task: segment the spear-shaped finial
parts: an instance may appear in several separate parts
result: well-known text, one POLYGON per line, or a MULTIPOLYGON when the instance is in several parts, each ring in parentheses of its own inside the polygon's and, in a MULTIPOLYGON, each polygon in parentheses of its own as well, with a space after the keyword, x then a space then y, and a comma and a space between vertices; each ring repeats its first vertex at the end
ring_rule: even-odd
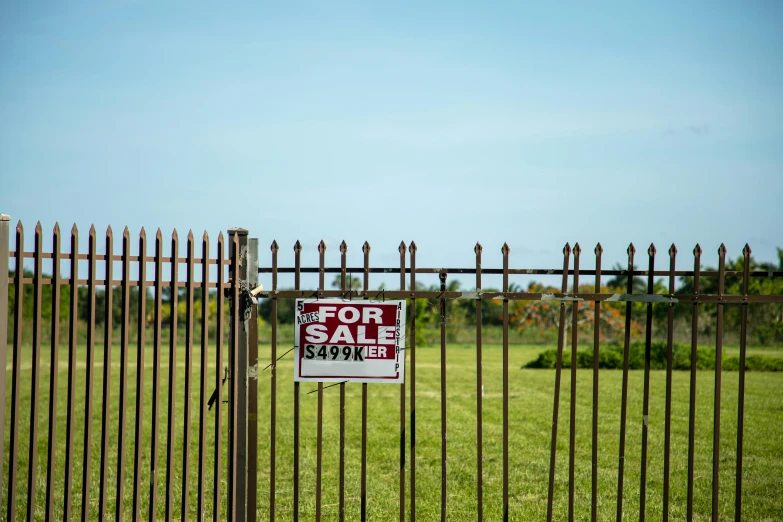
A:
POLYGON ((635 246, 632 244, 634 243, 630 243, 628 248, 627 249, 627 253, 630 257, 631 256, 635 255, 636 251, 635 246))
POLYGON ((675 244, 673 242, 668 251, 670 257, 675 257, 678 252, 678 251, 675 244))
POLYGON ((369 253, 371 248, 369 243, 366 241, 365 241, 362 248, 363 253, 369 253))
POLYGON ((404 254, 406 250, 406 246, 404 241, 401 241, 401 242, 398 248, 398 252, 401 254, 404 254))
POLYGON ((274 253, 278 252, 279 248, 279 246, 275 239, 273 241, 270 246, 270 250, 274 253))
POLYGON ((699 257, 702 253, 703 252, 702 249, 698 243, 697 243, 693 251, 694 256, 699 257))
POLYGON ((346 253, 348 248, 347 244, 344 239, 340 244, 339 249, 341 253, 346 253))
POLYGON ((578 242, 574 245, 573 252, 575 256, 579 256, 581 253, 581 248, 578 242))
POLYGON ((417 251, 417 247, 415 243, 415 241, 411 241, 410 245, 409 246, 409 251, 410 253, 414 253, 417 251))
POLYGON ((719 256, 724 257, 726 254, 727 250, 725 246, 725 244, 721 243, 721 244, 719 247, 718 252, 719 256))
POLYGON ((603 248, 600 242, 598 242, 594 250, 594 253, 597 255, 602 255, 603 251, 603 248))
POLYGON ((318 245, 318 252, 321 253, 325 252, 326 248, 326 245, 324 241, 322 239, 318 245))
POLYGON ((476 254, 480 254, 483 250, 483 248, 479 241, 477 242, 474 248, 474 253, 476 254))
POLYGON ((652 242, 648 248, 647 252, 649 256, 653 257, 656 255, 657 251, 656 247, 655 246, 652 242))
POLYGON ((501 251, 503 255, 508 255, 510 251, 510 247, 509 246, 505 241, 501 249, 501 251))
POLYGON ((572 253, 571 252, 571 248, 569 243, 567 242, 564 247, 563 250, 564 255, 572 253))
POLYGON ((746 243, 743 249, 743 254, 745 258, 749 257, 751 253, 751 249, 749 245, 749 244, 746 243))
POLYGON ((294 251, 298 253, 302 251, 302 246, 299 240, 297 240, 294 246, 294 251))

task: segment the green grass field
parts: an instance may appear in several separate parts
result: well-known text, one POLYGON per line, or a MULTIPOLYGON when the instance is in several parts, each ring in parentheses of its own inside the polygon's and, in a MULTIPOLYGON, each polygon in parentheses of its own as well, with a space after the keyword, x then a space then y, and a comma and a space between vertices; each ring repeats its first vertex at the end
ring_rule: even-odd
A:
MULTIPOLYGON (((510 516, 512 520, 540 520, 545 518, 554 379, 553 370, 523 370, 519 368, 549 346, 513 345, 510 350, 510 516)), ((782 373, 747 373, 743 519, 748 520, 783 520, 783 377, 782 373)), ((451 520, 473 520, 476 509, 476 374, 475 345, 450 345, 447 356, 448 460, 448 513, 451 520)), ((370 385, 369 390, 368 448, 368 514, 370 520, 396 520, 399 502, 399 385, 370 385)), ((437 520, 440 508, 440 351, 437 346, 417 349, 416 475, 417 519, 437 520)), ((502 519, 502 350, 495 344, 484 346, 484 519, 502 519)), ((620 405, 622 371, 600 372, 599 465, 598 520, 615 519, 620 405)), ((292 520, 293 397, 292 358, 290 354, 278 363, 276 520, 292 520)), ((711 502, 713 399, 714 372, 698 372, 696 432, 695 519, 709 520, 711 502)), ((687 465, 688 372, 675 372, 673 380, 671 519, 685 518, 687 465)), ((576 519, 590 520, 592 371, 577 371, 576 519)), ((720 520, 733 520, 738 373, 724 372, 721 416, 720 481, 720 520)), ((647 517, 660 520, 662 505, 665 372, 655 370, 651 376, 647 502, 647 517)), ((627 519, 638 518, 643 371, 630 373, 624 504, 627 519)), ((338 511, 339 387, 324 390, 323 459, 323 520, 337 520, 338 511)), ((346 517, 358 520, 360 504, 361 384, 346 385, 346 517)), ((305 395, 317 386, 303 383, 301 405, 301 516, 306 520, 315 517, 316 394, 305 395)), ((259 521, 269 518, 270 370, 259 373, 259 446, 258 491, 259 521)), ((31 397, 30 346, 23 359, 17 489, 17 519, 24 519, 27 497, 27 468, 31 397)), ((567 518, 567 496, 570 378, 565 370, 562 379, 554 515, 559 521, 567 518)), ((49 348, 42 350, 36 505, 36 519, 43 520, 46 471, 49 348)), ((102 345, 96 352, 91 445, 90 520, 98 519, 102 345)), ((67 371, 66 347, 60 347, 57 429, 56 517, 61 517, 63 506, 67 371)), ((77 353, 74 488, 75 514, 81 511, 85 369, 85 348, 77 353)), ((129 350, 125 480, 123 506, 126 520, 132 519, 135 382, 135 350, 129 350)), ((152 348, 148 338, 145 369, 144 418, 141 488, 142 496, 141 517, 148 518, 151 441, 152 348)), ((114 520, 116 487, 120 365, 119 347, 116 343, 112 356, 110 437, 113 442, 109 463, 109 519, 114 520)), ((184 339, 180 339, 178 356, 173 514, 179 518, 182 487, 184 368, 184 339)), ((199 349, 193 349, 192 433, 189 481, 189 519, 196 519, 199 386, 199 349)), ((168 348, 164 350, 161 380, 157 519, 164 520, 168 348)), ((207 513, 211 515, 214 410, 207 413, 207 513)), ((8 478, 11 373, 9 355, 7 367, 4 489, 8 478)), ((406 417, 406 484, 410 476, 410 411, 406 417)), ((261 369, 269 362, 269 346, 260 346, 261 369)), ((214 366, 210 366, 207 396, 214 389, 214 366)), ((227 492, 224 463, 221 490, 227 492)), ((749 353, 768 353, 770 349, 752 349, 749 353)), ((282 354, 290 346, 281 344, 277 353, 282 354)), ((410 503, 410 490, 406 487, 406 502, 410 503)), ((6 517, 4 490, 2 518, 6 517)))

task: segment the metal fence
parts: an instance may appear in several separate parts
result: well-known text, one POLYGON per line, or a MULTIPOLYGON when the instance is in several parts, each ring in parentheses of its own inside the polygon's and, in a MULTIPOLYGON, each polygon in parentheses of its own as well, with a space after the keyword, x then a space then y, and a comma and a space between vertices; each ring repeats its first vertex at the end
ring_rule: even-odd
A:
MULTIPOLYGON (((272 300, 271 333, 270 477, 269 520, 275 520, 276 361, 288 354, 277 356, 277 300, 286 298, 411 299, 408 337, 410 398, 406 400, 406 385, 400 385, 399 426, 399 520, 416 520, 416 299, 439 300, 440 304, 441 521, 447 518, 447 330, 446 300, 456 299, 476 300, 476 461, 477 521, 484 518, 482 438, 482 301, 503 300, 503 496, 503 520, 515 517, 509 510, 509 300, 559 302, 559 320, 550 448, 546 520, 552 521, 563 349, 566 342, 566 306, 592 305, 595 312, 593 346, 591 521, 597 520, 599 366, 601 309, 604 302, 626 303, 616 506, 617 522, 623 519, 625 445, 627 428, 629 356, 632 303, 646 303, 645 358, 639 519, 644 521, 647 480, 647 437, 650 391, 650 356, 653 304, 668 307, 663 503, 663 520, 668 520, 670 492, 672 373, 672 354, 675 302, 691 303, 693 309, 689 399, 687 520, 694 518, 694 438, 699 307, 706 303, 717 305, 716 357, 712 462, 712 520, 718 519, 721 422, 720 418, 724 306, 742 306, 741 318, 735 511, 735 520, 742 519, 743 428, 748 305, 766 303, 783 303, 783 295, 748 295, 750 277, 783 277, 783 272, 750 271, 750 247, 743 249, 744 271, 726 271, 726 249, 722 244, 718 252, 718 271, 701 270, 701 247, 695 246, 690 270, 676 269, 677 248, 671 245, 668 270, 655 270, 656 248, 652 244, 647 252, 648 269, 634 269, 636 249, 629 245, 627 270, 601 270, 602 246, 595 246, 595 269, 580 269, 581 247, 564 246, 562 269, 509 268, 510 247, 505 243, 501 249, 502 268, 482 268, 482 245, 475 244, 475 268, 421 268, 416 266, 417 244, 399 244, 399 267, 370 267, 370 244, 363 243, 364 264, 360 267, 347 267, 345 241, 340 245, 341 267, 325 267, 325 242, 318 244, 319 267, 301 267, 302 244, 295 242, 293 267, 278 267, 278 242, 271 245, 271 266, 259 268, 259 273, 271 274, 273 288, 258 295, 272 300), (561 275, 560 293, 509 292, 509 275, 561 275), (447 278, 453 274, 475 274, 475 292, 447 291, 447 278), (369 274, 400 275, 400 290, 370 290, 369 274), (628 277, 628 294, 600 293, 602 276, 628 277), (441 291, 416 290, 416 275, 438 275, 441 291), (594 276, 596 293, 568 292, 570 276, 573 289, 579 289, 580 276, 594 276), (502 275, 502 291, 482 291, 482 275, 502 275), (743 278, 742 295, 725 295, 724 282, 729 276, 743 278), (693 277, 693 294, 675 294, 675 277, 693 277), (699 293, 701 278, 718 278, 718 294, 699 293), (294 273, 294 290, 278 290, 278 274, 294 273), (318 289, 301 289, 301 274, 318 274, 318 289), (326 290, 325 274, 340 274, 341 290, 326 290), (633 294, 633 277, 647 277, 647 294, 633 294), (665 277, 668 281, 668 294, 654 294, 654 277, 665 277), (346 284, 351 274, 363 274, 363 289, 349 289, 346 284), (410 441, 405 441, 406 421, 410 423, 410 441)), ((577 316, 573 312, 571 336, 568 519, 574 520, 574 500, 577 316)), ((294 383, 293 520, 299 520, 300 398, 299 383, 294 383)), ((361 431, 361 521, 367 518, 367 437, 368 405, 367 383, 362 385, 361 431)), ((321 519, 322 473, 323 384, 318 385, 315 509, 315 520, 321 519)), ((339 498, 339 520, 345 519, 345 383, 340 383, 339 498)))
MULTIPOLYGON (((783 303, 782 295, 748 295, 750 277, 783 277, 783 272, 750 271, 748 262, 742 272, 725 270, 726 248, 718 250, 718 271, 701 271, 701 248, 695 247, 691 270, 676 269, 677 248, 671 245, 668 270, 655 270, 656 247, 648 249, 648 269, 634 270, 635 248, 630 245, 626 270, 601 270, 601 244, 595 248, 595 269, 580 269, 581 248, 565 246, 561 269, 509 268, 510 247, 502 245, 502 268, 482 268, 482 245, 476 244, 474 268, 417 268, 415 244, 399 244, 399 267, 370 267, 370 244, 363 244, 364 266, 348 267, 346 242, 340 244, 340 267, 325 267, 325 242, 318 244, 318 267, 302 267, 302 244, 295 242, 293 267, 278 267, 278 243, 271 244, 271 265, 258 267, 257 244, 243 229, 230 229, 227 245, 220 234, 213 258, 206 232, 201 241, 201 257, 196 257, 196 240, 188 233, 185 257, 181 257, 176 231, 170 238, 170 256, 164 256, 164 238, 157 232, 153 256, 149 254, 144 230, 135 241, 125 229, 120 253, 114 253, 112 229, 106 231, 103 253, 99 254, 97 233, 90 228, 88 252, 80 254, 78 229, 72 227, 69 253, 62 252, 60 229, 55 227, 47 253, 40 224, 36 227, 33 252, 24 251, 24 228, 17 224, 14 250, 9 249, 9 218, 2 216, 0 236, 0 357, 6 358, 8 285, 14 289, 10 421, 0 426, 0 450, 8 456, 8 469, 2 473, 6 520, 46 518, 123 519, 127 512, 137 521, 145 510, 150 520, 157 520, 159 501, 165 502, 165 520, 173 519, 178 499, 180 519, 206 519, 209 504, 213 520, 255 520, 260 512, 276 518, 278 388, 276 363, 290 352, 278 354, 278 300, 295 298, 410 299, 408 397, 405 384, 399 386, 399 520, 416 520, 416 395, 416 299, 440 302, 440 377, 441 521, 447 517, 447 300, 468 299, 476 302, 476 520, 484 519, 482 336, 482 302, 500 299, 503 311, 502 476, 502 518, 515 518, 509 511, 509 301, 551 301, 559 306, 557 361, 554 385, 546 519, 552 520, 563 353, 566 342, 566 307, 592 306, 595 310, 593 347, 591 520, 597 519, 600 316, 603 303, 619 301, 626 305, 616 507, 618 522, 623 518, 625 448, 627 417, 631 307, 634 302, 646 303, 646 327, 639 519, 644 520, 647 482, 647 418, 649 406, 650 356, 653 305, 668 307, 663 504, 663 519, 668 520, 670 491, 673 305, 682 301, 693 306, 689 404, 687 518, 693 518, 694 442, 698 309, 703 302, 717 305, 712 466, 712 520, 718 519, 721 380, 724 305, 741 307, 735 519, 742 516, 742 472, 747 310, 751 304, 783 303), (269 498, 266 507, 258 503, 258 392, 259 366, 255 298, 271 299, 269 439, 269 498), (49 401, 45 493, 37 492, 37 457, 42 348, 42 287, 51 286, 49 401), (136 366, 130 365, 132 319, 131 288, 152 289, 152 413, 144 413, 144 393, 136 393, 135 410, 128 412, 128 368, 135 368, 136 390, 143 390, 148 309, 142 297, 136 307, 136 366), (87 308, 83 448, 81 452, 81 513, 73 512, 75 422, 78 333, 77 310, 87 308), (61 289, 69 287, 68 374, 65 467, 56 466, 58 371, 61 289), (96 342, 96 291, 102 287, 107 300, 104 306, 98 506, 91 511, 92 459, 93 419, 96 342), (112 418, 111 359, 113 332, 112 289, 121 289, 119 416, 112 418), (508 291, 511 276, 561 275, 561 291, 553 294, 508 291), (184 352, 180 353, 177 319, 179 291, 170 291, 167 304, 171 313, 166 344, 162 319, 166 289, 185 288, 184 352), (25 358, 31 359, 29 432, 20 434, 23 372, 25 358), (21 437, 29 438, 25 512, 16 513, 21 485, 18 464, 21 437), (199 347, 194 335, 195 294, 200 289, 199 389, 193 390, 193 355, 199 347), (628 294, 600 293, 602 276, 628 277, 628 294), (454 274, 474 274, 476 291, 447 291, 447 279, 454 274), (370 290, 370 274, 399 275, 399 290, 370 290), (416 276, 438 275, 441 291, 416 290, 416 276), (594 276, 596 293, 569 292, 569 276, 576 291, 583 276, 594 276), (33 288, 32 325, 24 325, 24 287, 33 288), (743 278, 742 295, 724 295, 726 276, 743 278), (675 277, 693 276, 693 294, 675 294, 675 277), (482 291, 482 275, 502 276, 502 291, 482 291), (719 294, 699 294, 700 278, 717 277, 719 294), (272 288, 251 295, 260 273, 271 274, 272 288), (132 465, 132 506, 124 507, 127 465, 132 465), (214 419, 209 419, 208 385, 211 378, 217 391, 214 419), (634 295, 632 280, 636 276, 647 277, 648 293, 634 295), (198 440, 196 484, 192 484, 190 445, 198 440), (278 274, 294 274, 294 290, 278 289, 278 274), (301 274, 318 274, 318 289, 302 289, 301 274), (652 293, 655 276, 668 278, 668 294, 652 293), (228 379, 227 426, 222 425, 222 385, 228 379), (326 290, 325 274, 340 274, 341 289, 326 290), (168 355, 168 389, 161 387, 162 356, 168 355), (349 274, 363 274, 362 290, 349 288, 349 274), (177 359, 184 356, 184 389, 178 388, 177 359), (225 306, 230 310, 228 347, 223 346, 225 306), (132 425, 134 455, 126 455, 126 430, 132 425), (112 447, 116 447, 116 482, 109 483, 112 447), (217 316, 209 318, 209 299, 217 299, 217 316), (190 433, 194 407, 198 413, 198 433, 190 433), (144 424, 151 422, 150 447, 145 447, 144 424), (178 440, 183 444, 181 465, 174 462, 178 440), (197 509, 189 508, 191 487, 196 488, 197 509), (52 276, 44 274, 43 260, 52 260, 52 276), (54 484, 62 471, 66 482, 61 492, 54 484), (160 455, 159 434, 166 439, 165 459, 160 455), (10 449, 2 448, 6 427, 10 432, 10 449), (159 404, 167 403, 166 419, 160 418, 159 404), (183 433, 175 433, 179 417, 184 418, 183 433), (79 272, 80 260, 88 265, 86 277, 79 272), (115 261, 122 266, 119 280, 113 272, 115 261), (13 279, 7 277, 10 259, 14 261, 13 279), (79 288, 86 289, 87 302, 81 303, 79 288), (32 334, 29 356, 24 332, 32 334), (61 273, 61 262, 68 262, 69 274, 61 273), (207 469, 207 456, 212 455, 213 469, 207 469), (32 260, 32 276, 23 269, 32 260), (227 493, 220 489, 225 472, 227 493), (147 274, 147 263, 154 264, 153 274, 147 274), (133 241, 139 245, 135 256, 131 253, 133 241), (222 371, 227 350, 228 370, 222 371), (178 271, 185 264, 185 280, 178 271), (181 491, 173 482, 179 476, 181 491), (146 457, 148 477, 142 466, 146 457)), ((574 518, 577 313, 573 313, 571 336, 568 519, 574 518)), ((293 520, 300 517, 300 385, 294 382, 293 417, 293 520)), ((317 385, 315 519, 322 519, 323 429, 323 383, 317 385)), ((367 453, 368 385, 362 384, 361 433, 360 517, 367 519, 367 453)), ((346 383, 339 383, 339 520, 345 519, 345 421, 346 383)), ((0 418, 5 418, 6 365, 0 373, 0 418)), ((742 254, 747 261, 751 252, 747 246, 742 254)))

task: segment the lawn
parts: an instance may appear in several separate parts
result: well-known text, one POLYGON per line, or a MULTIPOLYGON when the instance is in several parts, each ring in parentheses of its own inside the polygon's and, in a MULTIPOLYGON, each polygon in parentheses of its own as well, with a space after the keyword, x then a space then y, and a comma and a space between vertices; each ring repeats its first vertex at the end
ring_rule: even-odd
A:
MULTIPOLYGON (((510 349, 510 519, 515 520, 545 519, 554 378, 553 370, 521 370, 521 366, 549 346, 512 345, 510 349)), ((783 373, 747 373, 743 519, 748 520, 783 520, 783 373)), ((451 520, 474 519, 476 508, 476 376, 475 345, 449 345, 447 357, 448 460, 448 515, 451 520)), ((372 384, 369 388, 368 453, 368 514, 370 520, 396 520, 399 500, 399 386, 372 384)), ((432 346, 417 349, 416 424, 416 511, 419 520, 437 520, 440 510, 440 348, 432 346)), ((484 346, 484 519, 502 519, 502 350, 497 344, 484 346)), ((599 385, 600 392, 598 520, 615 519, 620 403, 622 371, 601 371, 599 385)), ((293 392, 292 359, 290 354, 278 363, 276 519, 292 520, 293 392)), ((711 501, 713 393, 714 372, 698 372, 697 393, 695 511, 697 520, 709 520, 711 501)), ((675 372, 673 380, 671 519, 685 518, 687 464, 688 372, 675 372)), ((592 371, 577 371, 576 519, 590 520, 592 371)), ((647 502, 647 517, 660 520, 662 504, 665 371, 651 373, 647 502)), ((720 503, 721 520, 733 519, 738 373, 723 372, 720 503)), ((624 497, 626 518, 638 518, 643 371, 630 373, 624 497)), ((324 390, 323 459, 323 520, 336 520, 338 512, 339 387, 324 390)), ((352 521, 360 516, 361 384, 346 385, 346 518, 352 521)), ((301 516, 307 521, 315 516, 316 394, 305 394, 316 387, 303 382, 301 405, 301 516)), ((259 520, 268 520, 270 413, 270 370, 259 372, 259 520)), ((562 378, 554 516, 561 520, 567 517, 569 374, 565 370, 562 378)), ((31 375, 30 350, 27 346, 22 366, 17 520, 25 518, 31 375)), ((90 520, 96 519, 100 465, 100 433, 102 346, 96 351, 92 430, 90 520)), ((42 350, 36 519, 42 519, 45 492, 49 349, 42 350)), ((56 517, 61 516, 63 504, 67 368, 65 346, 60 349, 57 431, 56 517)), ((85 397, 85 348, 77 352, 74 486, 75 514, 81 511, 81 467, 85 397)), ((145 369, 143 465, 141 517, 148 518, 151 440, 152 348, 148 341, 145 369)), ((129 350, 125 483, 123 501, 125 520, 132 518, 133 420, 135 400, 135 350, 129 350)), ((180 516, 184 382, 184 339, 180 339, 178 355, 173 515, 180 516)), ((199 382, 199 347, 193 349, 192 432, 189 493, 189 519, 196 519, 199 382)), ((164 520, 168 348, 164 350, 161 383, 157 519, 164 520)), ((112 390, 111 441, 118 440, 119 348, 116 343, 112 356, 112 390)), ((214 411, 208 413, 206 490, 211 492, 214 411)), ((109 467, 109 519, 113 519, 117 465, 115 441, 109 467)), ((7 481, 11 375, 8 371, 4 489, 7 481)), ((406 437, 408 472, 411 422, 408 415, 406 437)), ((212 393, 215 367, 211 365, 207 395, 212 393)), ((269 360, 269 346, 260 346, 261 361, 269 360)), ((221 491, 226 492, 224 464, 221 491)), ((280 343, 279 355, 290 346, 280 343)), ((5 518, 5 490, 1 518, 5 518)), ((206 504, 211 515, 211 493, 206 504)))

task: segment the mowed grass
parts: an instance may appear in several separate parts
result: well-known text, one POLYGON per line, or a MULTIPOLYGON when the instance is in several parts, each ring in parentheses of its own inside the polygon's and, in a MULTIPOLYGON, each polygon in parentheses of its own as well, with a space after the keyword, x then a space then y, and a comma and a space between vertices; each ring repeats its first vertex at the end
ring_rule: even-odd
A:
MULTIPOLYGON (((511 345, 509 352, 509 508, 511 520, 545 520, 555 371, 520 369, 548 346, 511 345)), ((783 511, 783 374, 748 372, 746 381, 743 519, 748 520, 782 520, 783 511)), ((449 520, 476 519, 476 346, 461 344, 447 347, 447 498, 449 520)), ((368 387, 367 507, 369 520, 397 520, 399 508, 400 386, 372 385, 368 387)), ((439 519, 441 488, 440 348, 433 346, 416 349, 416 512, 419 520, 439 519)), ((502 520, 502 348, 494 344, 484 346, 483 369, 484 389, 483 406, 484 520, 502 520)), ((598 520, 615 518, 622 371, 600 371, 599 382, 598 520)), ((293 519, 293 370, 291 353, 277 364, 276 521, 293 519)), ((709 520, 711 505, 714 372, 698 372, 694 498, 695 520, 709 520)), ((689 372, 674 372, 672 399, 671 519, 686 518, 689 372)), ((575 518, 590 520, 592 370, 577 371, 575 518)), ((733 519, 735 478, 738 373, 724 371, 721 410, 720 483, 720 520, 733 519)), ((646 516, 660 520, 662 510, 665 371, 651 372, 646 516)), ((626 519, 638 518, 642 419, 643 371, 631 371, 629 381, 624 500, 626 519)), ((300 514, 304 520, 315 519, 317 393, 315 384, 301 383, 300 514)), ((339 511, 339 386, 324 390, 322 519, 337 520, 339 511)), ((347 520, 359 519, 361 450, 361 384, 346 384, 345 510, 347 520)), ((271 411, 270 400, 272 372, 259 370, 258 453, 258 520, 269 520, 271 411)), ((23 520, 27 503, 27 471, 31 399, 31 348, 27 345, 22 360, 17 489, 17 519, 23 520)), ((563 369, 557 449, 554 519, 567 519, 570 380, 568 369, 563 369)), ((41 355, 35 519, 44 520, 48 415, 49 347, 41 355)), ((76 357, 73 492, 74 513, 80 514, 85 406, 85 349, 81 342, 76 357)), ((184 338, 180 336, 177 361, 172 511, 175 518, 181 518, 184 416, 184 338)), ((99 343, 95 353, 89 520, 98 520, 103 345, 99 343)), ((149 517, 153 351, 149 332, 145 361, 140 519, 149 517)), ((200 352, 196 333, 193 348, 191 432, 187 520, 197 520, 200 352)), ((67 376, 67 348, 62 346, 59 360, 55 489, 55 518, 62 517, 64 485, 67 376)), ((135 344, 128 349, 126 448, 123 512, 127 521, 132 518, 136 359, 135 344)), ((119 344, 112 351, 108 520, 115 520, 120 366, 119 344)), ((162 354, 156 517, 165 519, 168 363, 167 345, 162 354)), ((215 411, 207 412, 206 463, 207 519, 211 518, 215 411)), ((406 387, 406 512, 410 512, 411 373, 409 363, 406 387)), ((8 478, 11 380, 10 348, 7 366, 4 489, 8 478)), ((221 492, 226 495, 227 409, 224 404, 221 492)), ((215 387, 214 348, 210 346, 207 397, 215 387)), ((260 370, 270 361, 270 346, 259 346, 260 370)), ((278 356, 291 346, 280 342, 278 356)), ((0 517, 6 517, 6 490, 0 517)))

